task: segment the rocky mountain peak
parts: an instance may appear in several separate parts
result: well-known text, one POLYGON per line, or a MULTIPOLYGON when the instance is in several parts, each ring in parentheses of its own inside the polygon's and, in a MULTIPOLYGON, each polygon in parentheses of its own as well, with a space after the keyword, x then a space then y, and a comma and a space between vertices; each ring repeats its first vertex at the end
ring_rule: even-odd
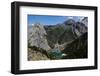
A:
POLYGON ((45 49, 45 50, 49 50, 50 48, 47 41, 46 36, 47 34, 45 30, 43 25, 39 24, 35 24, 32 26, 32 30, 30 32, 28 40, 29 39, 28 41, 30 46, 34 46, 45 49))
POLYGON ((69 25, 74 25, 75 24, 75 20, 71 19, 68 19, 68 20, 64 22, 64 24, 69 25))

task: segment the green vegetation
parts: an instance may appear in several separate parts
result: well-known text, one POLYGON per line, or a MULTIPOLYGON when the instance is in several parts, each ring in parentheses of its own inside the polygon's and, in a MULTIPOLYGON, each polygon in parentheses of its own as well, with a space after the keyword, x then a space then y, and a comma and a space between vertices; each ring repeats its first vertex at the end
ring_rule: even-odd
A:
POLYGON ((27 47, 30 48, 34 51, 40 52, 44 54, 48 57, 49 57, 46 50, 43 49, 35 46, 31 46, 27 47))
POLYGON ((51 48, 54 48, 54 43, 55 45, 58 41, 59 44, 63 44, 64 43, 72 40, 75 39, 75 36, 72 31, 72 26, 66 25, 64 26, 60 27, 62 26, 56 27, 45 27, 45 29, 47 33, 47 39, 48 43, 51 48))
POLYGON ((87 44, 88 46, 87 39, 87 33, 84 34, 80 37, 76 39, 71 43, 67 45, 65 49, 62 51, 67 54, 69 54, 65 57, 63 58, 65 59, 70 59, 83 58, 87 58, 88 57, 88 53, 87 49, 88 51, 87 44))
POLYGON ((64 28, 58 27, 54 27, 56 28, 50 28, 47 30, 46 31, 48 35, 47 36, 48 43, 52 49, 53 47, 54 49, 54 45, 58 40, 60 35, 64 32, 64 28))

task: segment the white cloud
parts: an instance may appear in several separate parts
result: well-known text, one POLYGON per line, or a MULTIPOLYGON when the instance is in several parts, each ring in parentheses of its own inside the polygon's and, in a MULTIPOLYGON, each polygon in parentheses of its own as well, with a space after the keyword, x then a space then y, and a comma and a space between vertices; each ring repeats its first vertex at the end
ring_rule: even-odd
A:
POLYGON ((67 18, 69 19, 73 19, 73 17, 71 16, 69 17, 67 18))

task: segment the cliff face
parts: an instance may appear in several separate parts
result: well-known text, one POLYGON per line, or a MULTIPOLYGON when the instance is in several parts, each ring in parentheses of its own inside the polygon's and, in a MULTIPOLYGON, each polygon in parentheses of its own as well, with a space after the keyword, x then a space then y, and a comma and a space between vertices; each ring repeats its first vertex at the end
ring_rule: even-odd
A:
POLYGON ((50 48, 47 41, 46 36, 47 34, 44 28, 45 27, 39 24, 35 24, 31 27, 32 28, 27 30, 29 30, 29 34, 28 38, 29 46, 34 46, 45 49, 45 50, 49 50, 50 48))
POLYGON ((85 26, 89 25, 88 24, 88 17, 85 17, 81 20, 79 21, 81 22, 86 25, 85 26))

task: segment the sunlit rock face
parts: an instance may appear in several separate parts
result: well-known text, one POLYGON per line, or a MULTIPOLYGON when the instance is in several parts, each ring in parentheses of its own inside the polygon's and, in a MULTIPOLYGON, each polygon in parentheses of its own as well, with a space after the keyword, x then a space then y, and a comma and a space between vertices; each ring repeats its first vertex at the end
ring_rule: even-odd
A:
POLYGON ((84 17, 79 21, 82 22, 84 24, 86 25, 84 26, 88 26, 88 17, 84 17))
POLYGON ((77 22, 76 23, 75 32, 78 37, 87 32, 88 30, 88 17, 84 17, 82 18, 77 22))
POLYGON ((78 36, 79 36, 85 33, 86 31, 87 33, 87 27, 85 26, 86 25, 80 22, 77 22, 76 25, 76 29, 78 32, 75 31, 78 36), (79 34, 78 35, 78 33, 79 33, 79 34))
POLYGON ((46 36, 47 34, 45 30, 43 25, 38 24, 34 24, 30 30, 29 28, 29 37, 28 35, 29 39, 28 37, 29 40, 28 41, 30 46, 34 46, 47 50, 51 49, 50 48, 47 41, 46 36))

